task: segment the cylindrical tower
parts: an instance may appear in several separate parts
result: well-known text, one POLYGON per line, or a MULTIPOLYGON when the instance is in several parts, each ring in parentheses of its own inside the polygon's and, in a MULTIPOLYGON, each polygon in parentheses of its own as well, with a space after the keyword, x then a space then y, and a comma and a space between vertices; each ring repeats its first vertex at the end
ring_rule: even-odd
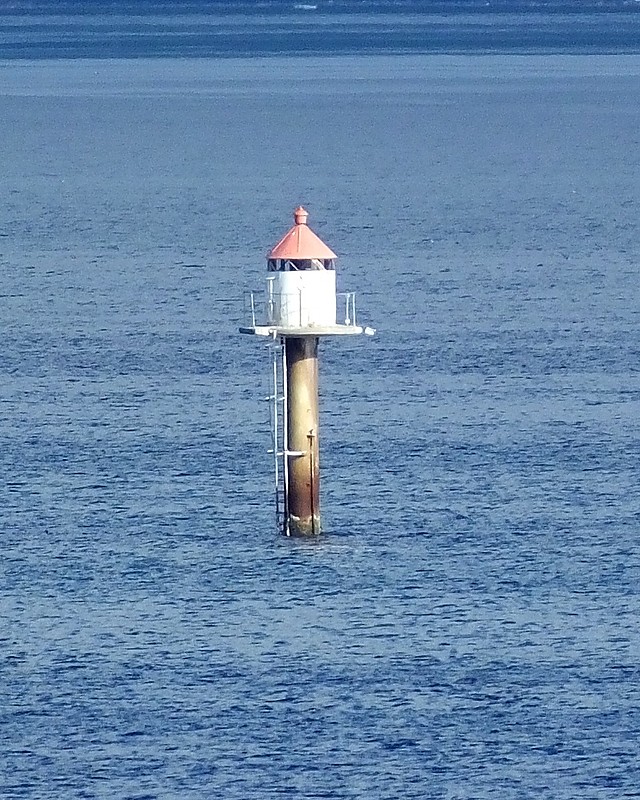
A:
POLYGON ((286 399, 288 468, 287 514, 290 533, 296 535, 316 534, 321 531, 320 514, 319 414, 318 379, 318 337, 307 336, 303 337, 285 337, 285 352, 287 395, 286 399))

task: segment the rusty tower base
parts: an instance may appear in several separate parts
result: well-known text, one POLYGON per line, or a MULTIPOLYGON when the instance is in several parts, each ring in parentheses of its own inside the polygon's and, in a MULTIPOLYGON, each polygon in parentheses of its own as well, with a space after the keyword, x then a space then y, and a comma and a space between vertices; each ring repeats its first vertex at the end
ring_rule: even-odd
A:
POLYGON ((285 501, 286 532, 290 535, 315 535, 321 532, 320 506, 318 368, 318 336, 285 337, 287 452, 288 477, 285 501))

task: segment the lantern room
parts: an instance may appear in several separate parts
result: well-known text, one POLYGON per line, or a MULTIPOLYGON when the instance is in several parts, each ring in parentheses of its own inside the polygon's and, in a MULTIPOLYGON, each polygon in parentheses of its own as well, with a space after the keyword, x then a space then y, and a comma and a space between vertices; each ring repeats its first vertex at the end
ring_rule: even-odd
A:
POLYGON ((336 254, 307 226, 308 212, 299 206, 294 213, 294 225, 267 255, 267 315, 269 324, 282 328, 302 328, 318 326, 334 326, 336 322, 336 283, 335 266, 336 254))

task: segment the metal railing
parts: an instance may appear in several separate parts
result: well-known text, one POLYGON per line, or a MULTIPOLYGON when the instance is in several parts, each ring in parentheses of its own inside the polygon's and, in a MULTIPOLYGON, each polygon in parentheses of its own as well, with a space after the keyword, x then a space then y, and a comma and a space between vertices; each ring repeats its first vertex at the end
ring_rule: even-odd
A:
POLYGON ((256 300, 256 292, 252 291, 245 291, 243 294, 243 313, 245 317, 249 316, 251 323, 251 327, 256 327, 256 312, 258 307, 258 303, 256 300))
POLYGON ((344 292, 336 294, 337 300, 337 311, 336 320, 340 319, 341 315, 341 304, 344 303, 344 322, 342 324, 349 326, 357 326, 356 313, 356 296, 355 292, 344 292))
MULTIPOLYGON (((264 325, 269 326, 277 324, 275 319, 278 315, 282 318, 282 309, 286 309, 285 316, 294 328, 292 317, 297 316, 296 324, 302 327, 308 324, 304 318, 303 292, 291 293, 278 293, 268 292, 266 297, 263 291, 245 291, 243 297, 245 318, 249 318, 251 326, 264 325)), ((342 292, 336 294, 336 324, 357 327, 356 304, 356 292, 342 292)))

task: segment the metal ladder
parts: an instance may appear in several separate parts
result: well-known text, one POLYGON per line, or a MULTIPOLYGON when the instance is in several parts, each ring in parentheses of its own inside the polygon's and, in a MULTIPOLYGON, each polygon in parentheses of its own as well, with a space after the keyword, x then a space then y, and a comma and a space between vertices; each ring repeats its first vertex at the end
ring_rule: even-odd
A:
POLYGON ((269 344, 271 359, 271 394, 266 398, 269 402, 272 445, 268 452, 274 456, 274 478, 276 522, 278 531, 286 535, 290 535, 287 505, 287 496, 289 484, 287 450, 288 435, 287 424, 287 385, 286 352, 283 338, 276 338, 275 332, 269 344))

